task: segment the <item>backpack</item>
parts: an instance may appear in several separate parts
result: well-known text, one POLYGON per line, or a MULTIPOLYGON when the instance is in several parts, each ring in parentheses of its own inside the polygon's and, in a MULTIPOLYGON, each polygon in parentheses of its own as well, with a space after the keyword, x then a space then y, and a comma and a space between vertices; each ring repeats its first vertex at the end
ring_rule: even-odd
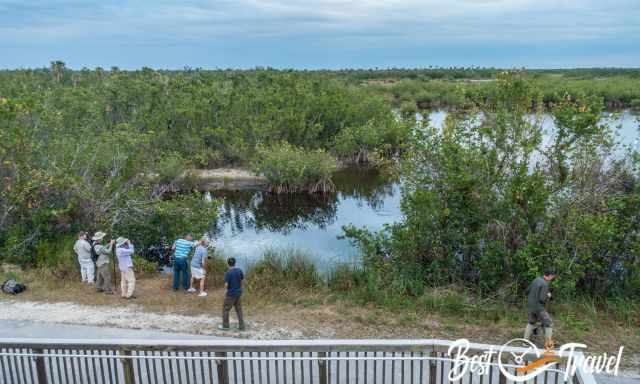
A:
POLYGON ((98 255, 95 249, 95 242, 91 242, 90 247, 91 258, 95 264, 96 261, 97 263, 98 255))
POLYGON ((26 286, 22 284, 18 283, 14 280, 13 279, 9 279, 2 284, 2 291, 5 293, 14 295, 22 292, 26 290, 26 286))

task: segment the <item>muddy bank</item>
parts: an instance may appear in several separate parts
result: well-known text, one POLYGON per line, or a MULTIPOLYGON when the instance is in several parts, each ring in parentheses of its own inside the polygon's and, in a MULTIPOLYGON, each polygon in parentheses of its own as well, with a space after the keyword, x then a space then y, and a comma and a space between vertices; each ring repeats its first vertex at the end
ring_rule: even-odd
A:
POLYGON ((258 189, 266 188, 268 184, 267 179, 260 175, 254 173, 249 170, 237 168, 218 168, 216 169, 202 169, 190 171, 197 178, 199 189, 207 191, 216 190, 235 190, 258 189))

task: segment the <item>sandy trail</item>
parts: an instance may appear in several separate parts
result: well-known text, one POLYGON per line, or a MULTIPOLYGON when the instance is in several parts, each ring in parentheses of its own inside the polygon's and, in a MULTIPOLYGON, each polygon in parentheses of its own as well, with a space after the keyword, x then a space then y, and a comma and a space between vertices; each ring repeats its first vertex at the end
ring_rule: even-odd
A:
POLYGON ((259 322, 247 321, 248 330, 241 332, 234 328, 234 318, 232 317, 232 329, 228 331, 220 331, 216 328, 221 322, 221 317, 217 316, 170 314, 172 313, 161 314, 145 311, 142 307, 135 304, 129 304, 117 307, 107 306, 95 306, 76 304, 67 302, 53 303, 42 303, 38 302, 6 300, 0 302, 0 320, 36 321, 35 322, 113 327, 129 329, 138 329, 212 336, 252 338, 253 339, 288 339, 303 338, 302 332, 281 327, 267 326, 259 322))

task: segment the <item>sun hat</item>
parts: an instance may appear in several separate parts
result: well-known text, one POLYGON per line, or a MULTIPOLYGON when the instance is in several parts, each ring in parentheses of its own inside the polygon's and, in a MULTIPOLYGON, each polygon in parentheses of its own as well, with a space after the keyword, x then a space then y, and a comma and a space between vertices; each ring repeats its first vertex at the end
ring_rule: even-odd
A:
POLYGON ((118 237, 116 240, 116 246, 119 247, 121 246, 128 241, 128 239, 123 237, 118 237))
POLYGON ((102 240, 106 235, 106 233, 99 231, 93 234, 95 235, 92 238, 92 240, 97 241, 102 240))

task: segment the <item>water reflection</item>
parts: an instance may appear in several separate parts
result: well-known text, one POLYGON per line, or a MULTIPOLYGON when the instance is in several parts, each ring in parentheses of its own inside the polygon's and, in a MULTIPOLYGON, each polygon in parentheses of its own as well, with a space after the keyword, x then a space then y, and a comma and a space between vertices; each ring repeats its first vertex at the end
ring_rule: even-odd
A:
POLYGON ((231 234, 236 234, 248 229, 258 232, 279 232, 287 234, 294 230, 306 230, 311 224, 323 230, 327 225, 332 224, 335 220, 337 208, 337 199, 336 194, 317 195, 299 194, 289 194, 275 195, 261 191, 215 192, 214 196, 223 200, 219 219, 213 232, 217 234, 222 234, 226 227, 230 227, 231 234))
POLYGON ((237 257, 245 264, 259 257, 266 248, 293 248, 302 249, 310 255, 321 269, 325 269, 336 261, 352 261, 357 254, 348 242, 337 238, 342 232, 342 225, 351 224, 376 230, 381 228, 385 223, 391 223, 400 219, 400 194, 397 182, 393 177, 378 170, 353 168, 339 171, 334 174, 333 179, 336 186, 336 192, 331 194, 291 194, 275 195, 260 191, 212 191, 212 196, 223 200, 219 217, 212 230, 216 245, 224 255, 237 257))

